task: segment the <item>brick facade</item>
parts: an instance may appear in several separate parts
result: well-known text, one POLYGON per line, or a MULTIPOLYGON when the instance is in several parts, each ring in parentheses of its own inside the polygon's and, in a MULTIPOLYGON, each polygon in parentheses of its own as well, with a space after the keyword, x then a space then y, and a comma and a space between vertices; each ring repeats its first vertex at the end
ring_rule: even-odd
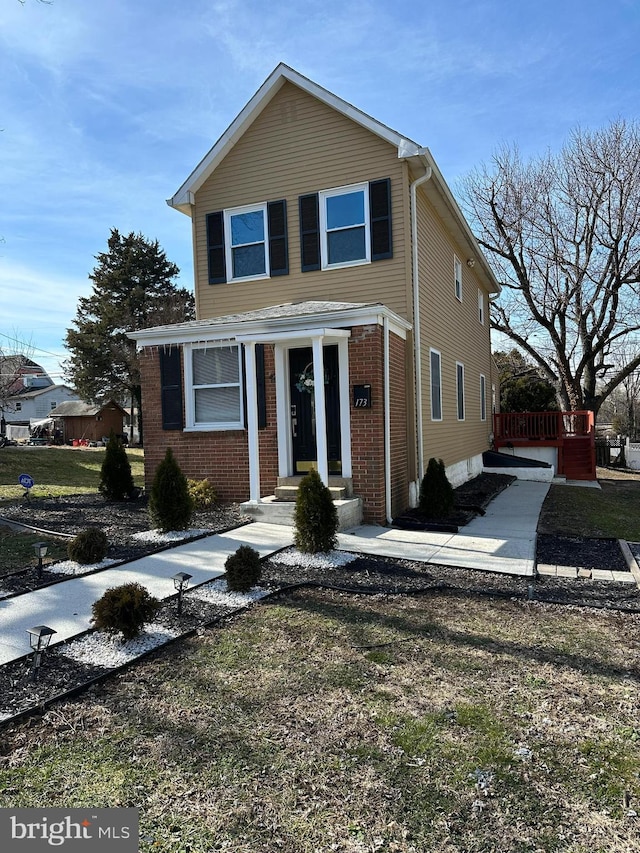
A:
MULTIPOLYGON (((185 475, 190 478, 209 479, 222 501, 243 501, 249 498, 249 470, 247 436, 246 430, 187 432, 162 429, 159 356, 159 347, 145 347, 141 353, 145 447, 145 485, 150 488, 156 468, 170 446, 185 475)), ((351 405, 351 439, 354 495, 363 498, 365 522, 385 524, 384 365, 384 334, 380 325, 353 327, 349 345, 350 403, 353 398, 353 385, 370 383, 372 404, 370 409, 356 409, 351 405)), ((391 456, 392 505, 394 514, 408 505, 406 418, 405 341, 390 333, 391 456)), ((278 462, 274 359, 272 346, 265 346, 267 426, 259 431, 260 491, 261 496, 273 494, 278 474, 278 462)))

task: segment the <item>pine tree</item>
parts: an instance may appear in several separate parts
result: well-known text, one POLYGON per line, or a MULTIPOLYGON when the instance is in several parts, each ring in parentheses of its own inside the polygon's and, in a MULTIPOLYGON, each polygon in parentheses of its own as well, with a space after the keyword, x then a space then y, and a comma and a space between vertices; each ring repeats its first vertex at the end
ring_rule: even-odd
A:
POLYGON ((338 514, 329 490, 322 481, 316 469, 311 469, 301 482, 299 487, 294 514, 294 542, 300 551, 308 553, 330 552, 337 545, 338 514))
POLYGON ((453 510, 455 501, 453 488, 448 480, 442 459, 429 458, 427 469, 421 484, 419 500, 419 508, 425 516, 433 518, 440 518, 448 516, 453 510))
POLYGON ((92 296, 80 300, 72 328, 67 330, 65 342, 72 355, 64 364, 65 376, 85 400, 98 401, 110 398, 135 402, 141 412, 141 383, 136 343, 127 336, 128 332, 148 327, 193 319, 195 315, 193 295, 185 289, 176 287, 174 280, 179 274, 179 268, 168 260, 158 241, 150 241, 140 234, 121 235, 117 229, 112 229, 108 242, 108 251, 95 256, 98 263, 89 277, 93 282, 92 296))
POLYGON ((99 491, 108 500, 120 501, 133 496, 135 489, 129 461, 122 441, 111 431, 106 448, 104 460, 101 469, 101 476, 99 486, 99 491))
POLYGON ((150 493, 149 504, 149 509, 152 520, 161 531, 184 530, 188 528, 193 512, 193 503, 189 493, 187 480, 173 454, 171 448, 168 448, 163 461, 157 467, 150 493))

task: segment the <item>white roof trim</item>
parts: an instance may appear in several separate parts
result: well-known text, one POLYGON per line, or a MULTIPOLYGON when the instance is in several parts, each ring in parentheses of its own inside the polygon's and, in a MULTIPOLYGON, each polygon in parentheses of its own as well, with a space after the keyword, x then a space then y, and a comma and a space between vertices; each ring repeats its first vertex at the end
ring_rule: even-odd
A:
POLYGON ((178 190, 173 197, 167 200, 168 205, 190 215, 193 196, 258 116, 287 81, 292 83, 327 105, 349 118, 396 147, 400 158, 415 156, 422 151, 418 145, 302 75, 285 64, 281 62, 258 90, 178 190))
POLYGON ((210 322, 194 321, 193 325, 163 326, 128 333, 128 337, 136 340, 139 347, 170 345, 198 342, 236 339, 240 338, 254 340, 259 335, 265 340, 275 341, 290 333, 300 336, 312 334, 314 330, 344 326, 368 325, 372 324, 381 325, 384 317, 388 317, 390 329, 402 339, 406 339, 406 333, 411 327, 410 323, 383 306, 322 312, 291 317, 266 318, 217 323, 214 317, 210 322))

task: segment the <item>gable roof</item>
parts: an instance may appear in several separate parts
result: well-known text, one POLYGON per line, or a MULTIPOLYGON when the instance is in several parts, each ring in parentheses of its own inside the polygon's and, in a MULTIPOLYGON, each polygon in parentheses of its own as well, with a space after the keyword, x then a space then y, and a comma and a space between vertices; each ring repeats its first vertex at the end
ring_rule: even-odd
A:
POLYGON ((96 416, 106 409, 116 409, 125 414, 125 410, 113 399, 101 404, 87 403, 80 401, 66 401, 59 404, 51 414, 52 417, 79 417, 96 416))
POLYGON ((301 74, 284 63, 280 63, 274 70, 172 197, 166 200, 168 205, 191 217, 196 193, 284 85, 289 82, 397 148, 397 158, 406 160, 418 175, 427 174, 430 179, 424 187, 426 192, 431 192, 430 187, 435 189, 433 202, 446 223, 460 234, 467 245, 471 256, 478 260, 490 292, 499 293, 500 287, 479 246, 466 219, 462 213, 428 148, 422 147, 301 74))
POLYGON ((174 195, 166 203, 190 216, 193 195, 203 184, 286 82, 291 83, 365 128, 397 148, 399 157, 417 156, 424 151, 418 144, 408 139, 309 79, 285 64, 281 62, 274 70, 174 195))
POLYGON ((57 385, 52 384, 41 387, 33 388, 27 387, 20 391, 7 397, 6 400, 10 402, 15 400, 20 401, 27 399, 31 399, 49 393, 56 393, 63 389, 65 389, 71 393, 76 393, 69 386, 62 384, 57 385))

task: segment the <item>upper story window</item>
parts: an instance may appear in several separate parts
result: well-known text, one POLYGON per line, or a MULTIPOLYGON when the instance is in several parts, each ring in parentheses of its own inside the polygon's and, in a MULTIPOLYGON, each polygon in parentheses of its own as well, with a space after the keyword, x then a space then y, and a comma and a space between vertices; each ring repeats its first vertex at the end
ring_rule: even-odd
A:
POLYGON ((57 407, 57 402, 55 401, 51 401, 50 404, 50 409, 53 410, 57 407))
POLYGON ((236 429, 243 428, 244 415, 241 388, 241 350, 237 344, 227 345, 211 344, 207 346, 194 346, 185 349, 186 425, 188 429, 211 430, 236 429))
POLYGON ((226 246, 226 266, 227 280, 263 277, 267 276, 267 263, 266 240, 267 229, 266 220, 266 205, 254 206, 224 211, 226 246))
POLYGON ((482 290, 478 288, 478 318, 480 324, 484 325, 485 321, 485 309, 484 294, 482 290))
POLYGON ((321 192, 319 196, 320 206, 321 244, 322 269, 370 262, 369 207, 367 200, 367 185, 363 184, 321 192))
POLYGON ((16 402, 15 405, 15 411, 18 412, 22 410, 22 403, 20 402, 16 402))
POLYGON ((206 223, 208 278, 210 284, 257 279, 289 274, 286 200, 235 207, 207 214, 206 223))
POLYGON ((340 268, 373 262, 393 257, 391 225, 391 200, 390 179, 385 179, 335 188, 299 197, 301 264, 302 272, 340 268))
POLYGON ((454 256, 454 277, 455 295, 458 300, 462 302, 462 265, 459 259, 454 256))

